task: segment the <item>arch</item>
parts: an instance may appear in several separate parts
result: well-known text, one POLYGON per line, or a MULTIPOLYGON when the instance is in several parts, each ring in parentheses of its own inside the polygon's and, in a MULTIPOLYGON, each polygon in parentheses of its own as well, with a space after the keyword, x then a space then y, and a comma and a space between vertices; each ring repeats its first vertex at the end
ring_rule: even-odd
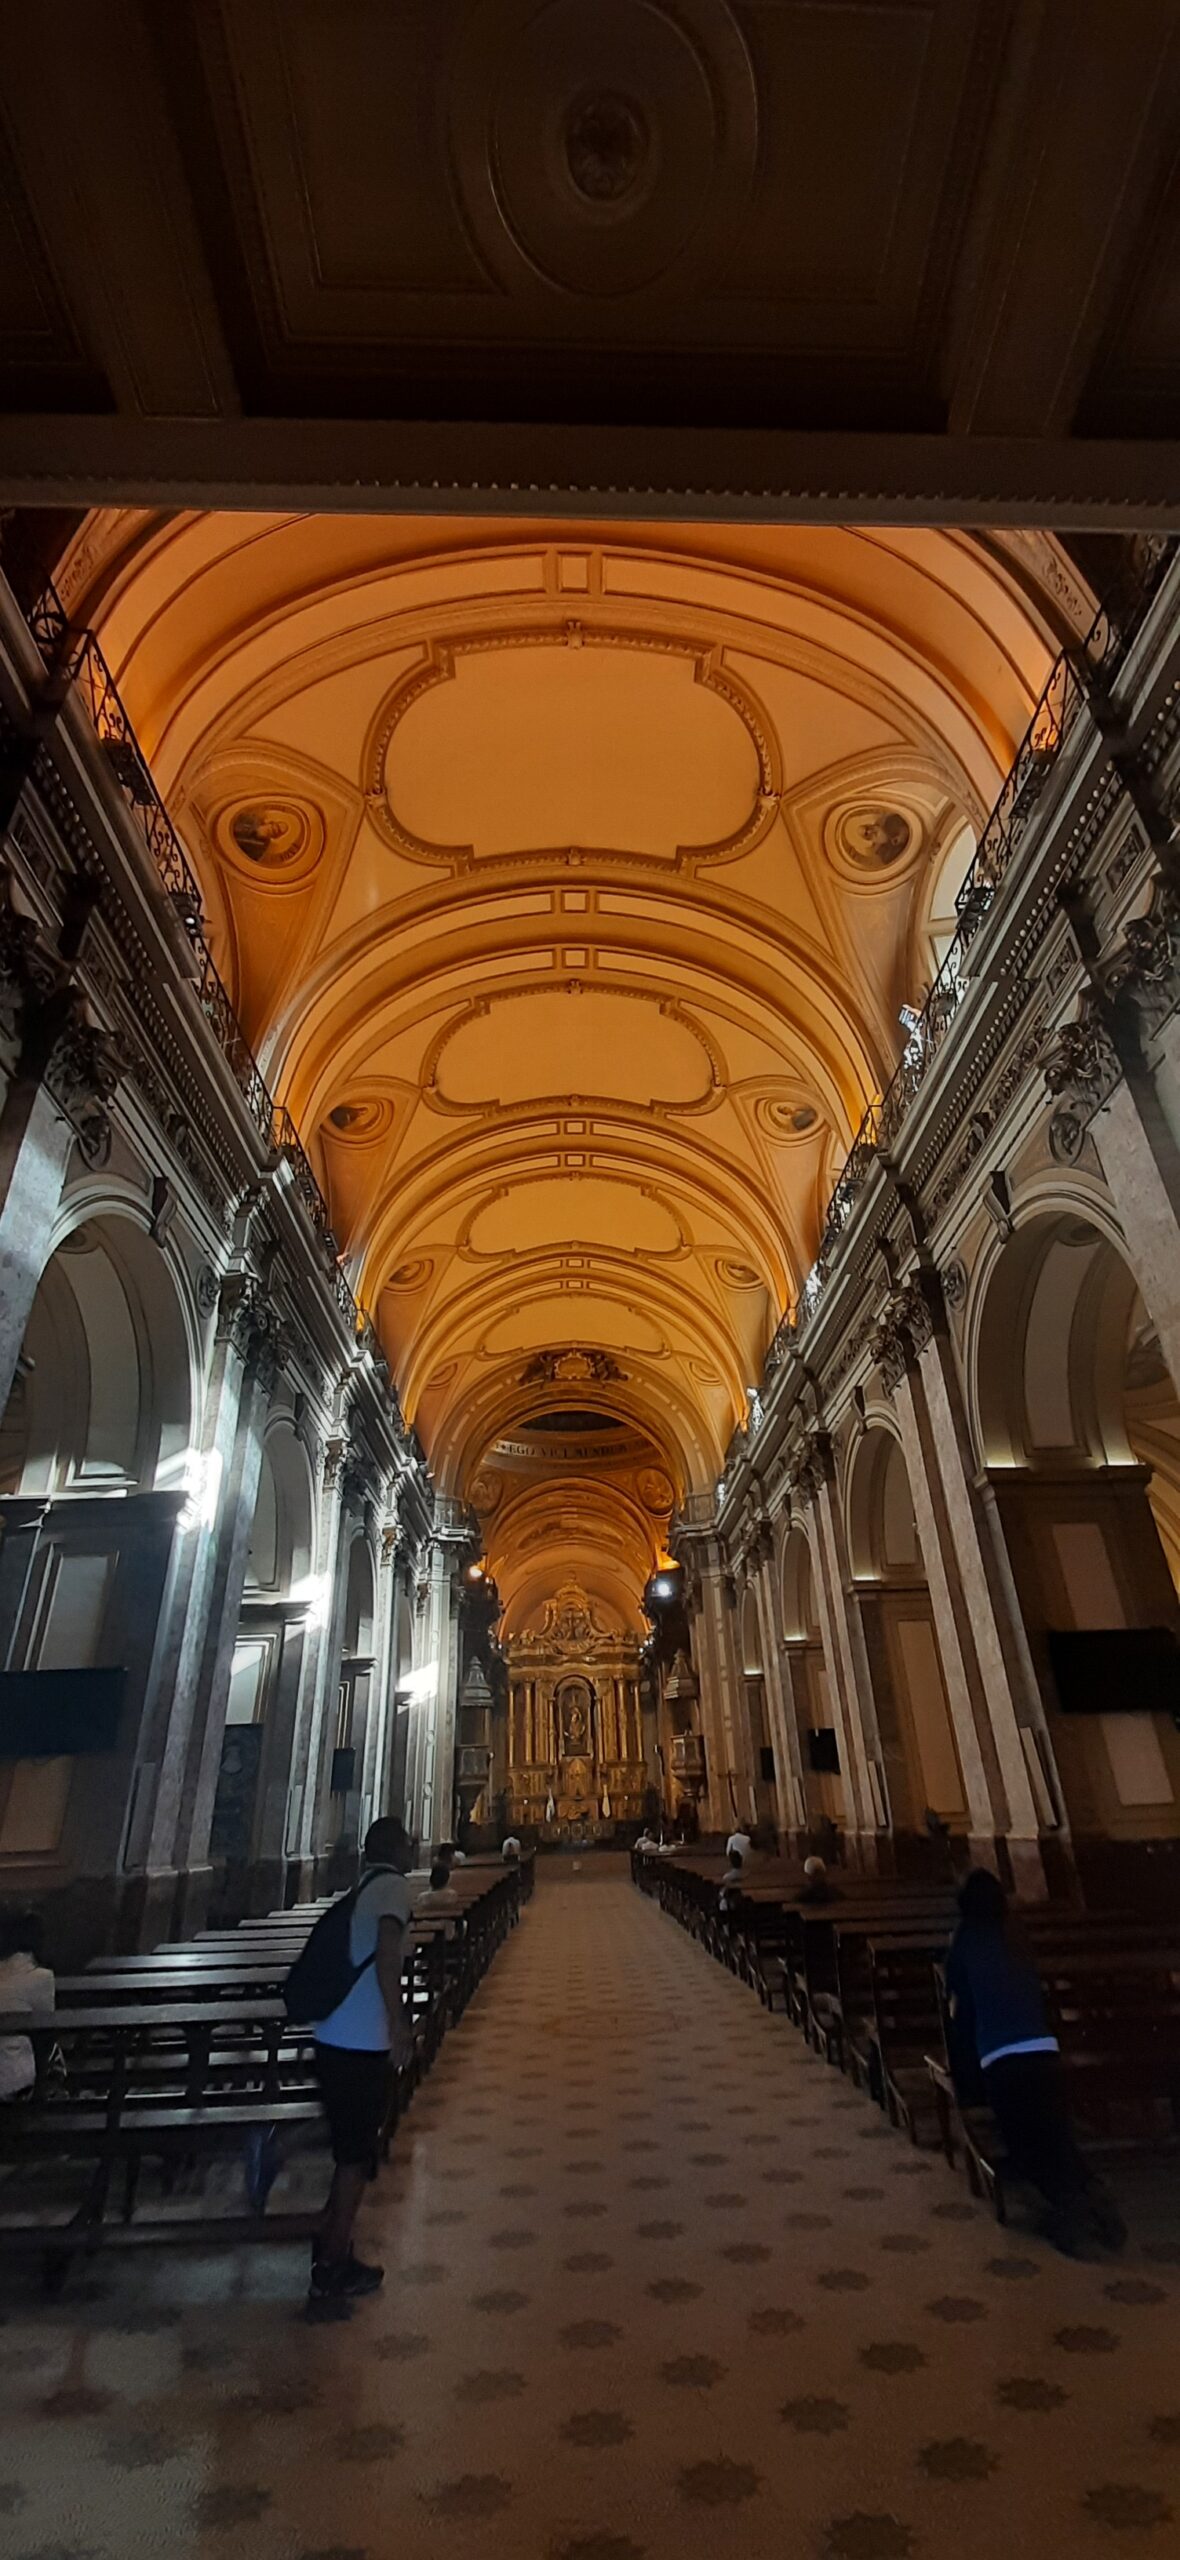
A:
POLYGON ((75 1200, 61 1220, 35 1294, 14 1387, 0 1428, 0 1479, 8 1490, 56 1494, 71 1488, 94 1493, 185 1489, 191 1468, 195 1421, 194 1344, 175 1270, 133 1210, 108 1196, 98 1212, 75 1200))
POLYGON ((312 1572, 315 1534, 315 1493, 309 1457, 288 1416, 272 1416, 265 1431, 246 1578, 247 1590, 272 1597, 305 1596, 312 1572))
POLYGON ((875 1420, 861 1433, 854 1450, 847 1483, 848 1548, 854 1576, 861 1581, 872 1582, 908 1576, 924 1579, 905 1458, 895 1428, 875 1420))
POLYGON ((1067 1671, 1055 1637, 1102 1630, 1112 1637, 1163 1624, 1180 1633, 1180 1403, 1108 1203, 1076 1184, 1024 1198, 1014 1234, 992 1250, 968 1300, 968 1353, 978 1445, 988 1471, 1042 1698, 1062 1795, 1082 1870, 1116 1843, 1180 1834, 1180 1742, 1172 1715, 1139 1707, 1113 1670, 1109 1712, 1073 1712, 1067 1671))
POLYGON ((1038 1205, 994 1254, 972 1310, 970 1355, 979 1451, 986 1464, 997 1466, 1127 1463, 1131 1454, 1126 1428, 1122 1374, 1127 1334, 1138 1291, 1121 1239, 1094 1220, 1088 1200, 1080 1215, 1071 1203, 1038 1205))

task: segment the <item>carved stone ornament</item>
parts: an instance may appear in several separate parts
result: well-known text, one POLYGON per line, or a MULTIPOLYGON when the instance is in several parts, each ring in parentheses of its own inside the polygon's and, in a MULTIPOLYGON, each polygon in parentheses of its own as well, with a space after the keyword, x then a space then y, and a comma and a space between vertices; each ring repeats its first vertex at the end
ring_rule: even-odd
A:
POLYGON ((34 920, 18 912, 7 900, 0 905, 0 1036, 10 1040, 19 1037, 26 1003, 43 1001, 53 990, 60 968, 55 956, 44 941, 34 920))
POLYGON ((822 1429, 815 1428, 808 1432, 793 1455, 788 1468, 787 1481, 793 1498, 805 1507, 817 1499, 832 1470, 832 1446, 830 1435, 822 1429))
POLYGON ((890 1300, 871 1338, 871 1349, 887 1394, 893 1396, 910 1367, 933 1337, 934 1315, 931 1303, 931 1283, 926 1274, 915 1274, 890 1300))
POLYGON ((1121 948, 1105 974, 1108 996, 1134 1006, 1142 1033, 1149 1036, 1158 1031, 1180 1003, 1180 884, 1171 879, 1158 881, 1150 910, 1127 924, 1121 948))
POLYGON ((340 1473, 340 1487, 343 1504, 355 1510, 362 1507, 370 1497, 371 1471, 363 1451, 351 1447, 345 1456, 340 1473))
POLYGON ((940 1277, 945 1302, 949 1308, 958 1309, 964 1302, 967 1294, 968 1278, 966 1268, 961 1258, 955 1257, 942 1266, 940 1277))
POLYGON ((231 1344, 251 1374, 264 1387, 272 1386, 286 1347, 285 1332, 277 1313, 268 1301, 255 1275, 238 1271, 226 1274, 217 1293, 216 1340, 231 1344))
POLYGON ((220 1284, 218 1276, 211 1265, 206 1264, 201 1267, 196 1280, 196 1298, 199 1311, 206 1318, 212 1315, 219 1302, 220 1284))
POLYGON ((344 1436, 336 1435, 328 1438, 325 1444, 323 1468, 323 1480, 325 1491, 334 1491, 340 1485, 348 1449, 348 1444, 344 1436))
POLYGON ((1050 1122, 1049 1143, 1051 1152, 1057 1162, 1074 1163, 1080 1153, 1090 1124, 1120 1081, 1122 1069, 1113 1042, 1099 1011, 1096 997, 1088 994, 1075 1020, 1061 1028, 1043 1058, 1046 1093, 1059 1104, 1050 1122))
POLYGON ((521 1373, 520 1384, 581 1383, 585 1382, 606 1383, 621 1381, 625 1373, 609 1355, 599 1350, 573 1349, 561 1352, 549 1351, 537 1354, 521 1373))
POLYGON ((73 1131, 88 1165, 103 1166, 109 1157, 111 1141, 110 1105, 124 1070, 124 1059, 112 1037, 87 1019, 79 999, 73 1002, 49 1051, 45 1072, 45 1084, 73 1131))

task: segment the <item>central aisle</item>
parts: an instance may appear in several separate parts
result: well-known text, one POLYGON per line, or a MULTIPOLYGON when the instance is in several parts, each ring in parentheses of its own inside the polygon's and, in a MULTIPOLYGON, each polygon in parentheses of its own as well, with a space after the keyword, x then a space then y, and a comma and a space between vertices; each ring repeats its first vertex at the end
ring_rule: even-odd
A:
POLYGON ((20 2560, 139 2551, 266 2560, 387 2560, 436 2552, 450 2560, 681 2560, 689 2547, 742 2560, 995 2560, 996 2551, 1052 2559, 1167 2543, 1180 2425, 1166 2358, 1175 2327, 1171 2259, 1074 2266, 996 2228, 939 2161, 919 2154, 633 1888, 614 1861, 550 1872, 420 2097, 360 2240, 388 2263, 386 2292, 341 2329, 308 2329, 295 2315, 304 2262, 289 2251, 98 2270, 96 2299, 37 2306, 3 2334, 6 2391, 21 2403, 0 2470, 11 2474, 6 2547, 20 2560))

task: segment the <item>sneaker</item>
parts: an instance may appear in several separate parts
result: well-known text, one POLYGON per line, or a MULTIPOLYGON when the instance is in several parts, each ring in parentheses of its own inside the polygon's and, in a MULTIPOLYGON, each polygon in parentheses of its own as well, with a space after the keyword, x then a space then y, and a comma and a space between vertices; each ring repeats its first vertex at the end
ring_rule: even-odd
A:
POLYGON ((384 2282, 385 2270, 380 2264, 361 2262, 351 2250, 344 2264, 342 2280, 344 2293, 352 2297, 366 2296, 377 2291, 384 2282))
POLYGON ((346 2301, 371 2294, 378 2290, 384 2281, 384 2267, 361 2262, 351 2250, 343 2260, 328 2263, 313 2255, 311 2277, 310 2296, 320 2300, 346 2301))

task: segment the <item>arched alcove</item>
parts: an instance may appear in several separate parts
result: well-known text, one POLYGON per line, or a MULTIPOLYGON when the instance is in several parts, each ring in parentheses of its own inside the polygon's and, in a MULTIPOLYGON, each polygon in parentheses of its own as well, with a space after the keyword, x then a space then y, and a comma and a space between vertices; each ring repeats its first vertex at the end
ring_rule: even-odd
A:
POLYGON ((193 1424, 193 1394, 189 1342, 175 1277, 161 1249, 131 1217, 105 1213, 80 1222, 60 1241, 41 1275, 28 1323, 16 1378, 0 1427, 0 1488, 6 1493, 183 1489, 193 1424))
POLYGON ((314 1544, 314 1497, 309 1459, 289 1420, 284 1417, 273 1422, 264 1439, 246 1575, 246 1590, 279 1597, 307 1598, 314 1544))
POLYGON ((877 1423, 862 1433, 853 1452, 847 1491, 849 1548, 877 1713, 892 1825, 896 1834, 922 1834, 929 1814, 957 1829, 966 1825, 967 1803, 904 1453, 895 1434, 877 1423))
POLYGON ((182 1277, 136 1215, 109 1202, 64 1224, 37 1286, 13 1386, 0 1426, 0 1522, 7 1570, 0 1656, 13 1670, 69 1675, 80 1710, 115 1734, 99 1789, 93 1759, 72 1754, 0 1763, 0 1862, 44 1857, 89 1866, 104 1823, 116 1838, 124 1820, 124 1774, 129 1785, 178 1518, 192 1485, 196 1428, 191 1322, 181 1297, 182 1277))
POLYGON ((1113 1235, 1079 1205, 1040 1205, 999 1249, 984 1277, 971 1328, 973 1409, 1045 1706, 1048 1734, 1066 1811, 1082 1863, 1103 1863, 1101 1845, 1180 1833, 1180 1743, 1168 1705, 1144 1705, 1146 1672, 1134 1644, 1134 1630, 1180 1627, 1180 1402, 1128 1263, 1113 1235), (1082 1690, 1068 1639, 1102 1635, 1109 1668, 1105 1687, 1082 1690))

